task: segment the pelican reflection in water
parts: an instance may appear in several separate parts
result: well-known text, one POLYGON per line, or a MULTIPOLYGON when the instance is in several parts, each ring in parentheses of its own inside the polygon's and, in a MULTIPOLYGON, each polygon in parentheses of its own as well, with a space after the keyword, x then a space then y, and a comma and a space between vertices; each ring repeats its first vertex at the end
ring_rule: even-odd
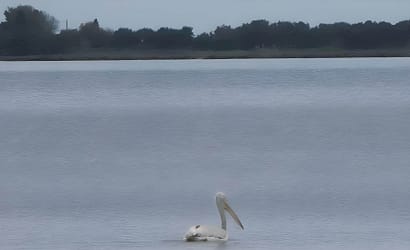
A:
POLYGON ((225 195, 221 192, 216 193, 216 203, 221 219, 221 227, 213 226, 198 225, 191 227, 185 235, 184 238, 185 241, 197 241, 220 240, 227 240, 228 238, 226 222, 225 209, 229 213, 237 224, 243 229, 244 228, 241 222, 236 214, 228 204, 225 195))

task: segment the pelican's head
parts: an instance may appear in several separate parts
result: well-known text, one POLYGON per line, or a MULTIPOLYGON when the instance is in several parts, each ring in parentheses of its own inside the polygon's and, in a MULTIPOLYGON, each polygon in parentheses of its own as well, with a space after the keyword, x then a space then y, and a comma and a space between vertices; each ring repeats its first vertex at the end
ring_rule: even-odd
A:
POLYGON ((219 192, 217 193, 216 194, 216 199, 219 200, 217 199, 222 200, 226 200, 225 194, 223 192, 219 192))
MULTIPOLYGON (((233 210, 229 205, 226 197, 224 193, 220 192, 216 193, 216 203, 221 216, 223 215, 225 210, 229 213, 237 224, 243 229, 245 229, 244 228, 241 222, 236 214, 233 210)), ((225 217, 224 215, 223 217, 225 217)))

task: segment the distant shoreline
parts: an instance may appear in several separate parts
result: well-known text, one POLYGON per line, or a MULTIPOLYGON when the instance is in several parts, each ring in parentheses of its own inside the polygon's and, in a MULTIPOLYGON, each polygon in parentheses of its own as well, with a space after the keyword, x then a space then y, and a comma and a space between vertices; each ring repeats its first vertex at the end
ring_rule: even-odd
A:
POLYGON ((350 50, 326 48, 319 48, 317 49, 266 49, 214 51, 216 50, 126 50, 98 49, 83 51, 61 54, 33 55, 25 56, 0 56, 0 61, 64 61, 87 60, 139 60, 194 59, 230 59, 275 58, 345 58, 368 57, 410 57, 410 48, 398 49, 380 49, 358 50, 350 50))

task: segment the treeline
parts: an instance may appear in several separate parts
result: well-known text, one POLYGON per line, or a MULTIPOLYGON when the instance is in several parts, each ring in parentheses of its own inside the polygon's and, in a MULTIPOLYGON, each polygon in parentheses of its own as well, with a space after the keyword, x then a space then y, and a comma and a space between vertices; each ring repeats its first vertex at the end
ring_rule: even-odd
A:
POLYGON ((58 30, 58 23, 55 18, 44 12, 29 6, 20 6, 13 8, 9 8, 4 12, 5 21, 0 24, 0 55, 21 55, 67 53, 91 48, 146 49, 187 49, 210 50, 247 50, 257 48, 296 48, 300 49, 309 48, 320 48, 325 47, 347 49, 369 49, 406 47, 410 45, 410 20, 400 22, 393 24, 386 22, 376 22, 368 21, 363 23, 351 24, 342 22, 331 24, 321 24, 312 28, 308 23, 300 22, 281 22, 271 23, 265 20, 256 20, 234 28, 225 25, 217 27, 214 31, 195 36, 191 27, 184 27, 180 29, 162 28, 155 30, 147 28, 136 30, 121 28, 115 31, 101 28, 97 19, 80 25, 79 29, 58 30))

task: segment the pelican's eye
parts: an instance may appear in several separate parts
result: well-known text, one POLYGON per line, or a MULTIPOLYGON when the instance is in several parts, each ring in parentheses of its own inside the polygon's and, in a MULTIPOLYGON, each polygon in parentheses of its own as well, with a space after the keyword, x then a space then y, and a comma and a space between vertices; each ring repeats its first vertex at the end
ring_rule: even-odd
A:
POLYGON ((200 225, 198 225, 194 228, 196 229, 200 228, 200 225))

